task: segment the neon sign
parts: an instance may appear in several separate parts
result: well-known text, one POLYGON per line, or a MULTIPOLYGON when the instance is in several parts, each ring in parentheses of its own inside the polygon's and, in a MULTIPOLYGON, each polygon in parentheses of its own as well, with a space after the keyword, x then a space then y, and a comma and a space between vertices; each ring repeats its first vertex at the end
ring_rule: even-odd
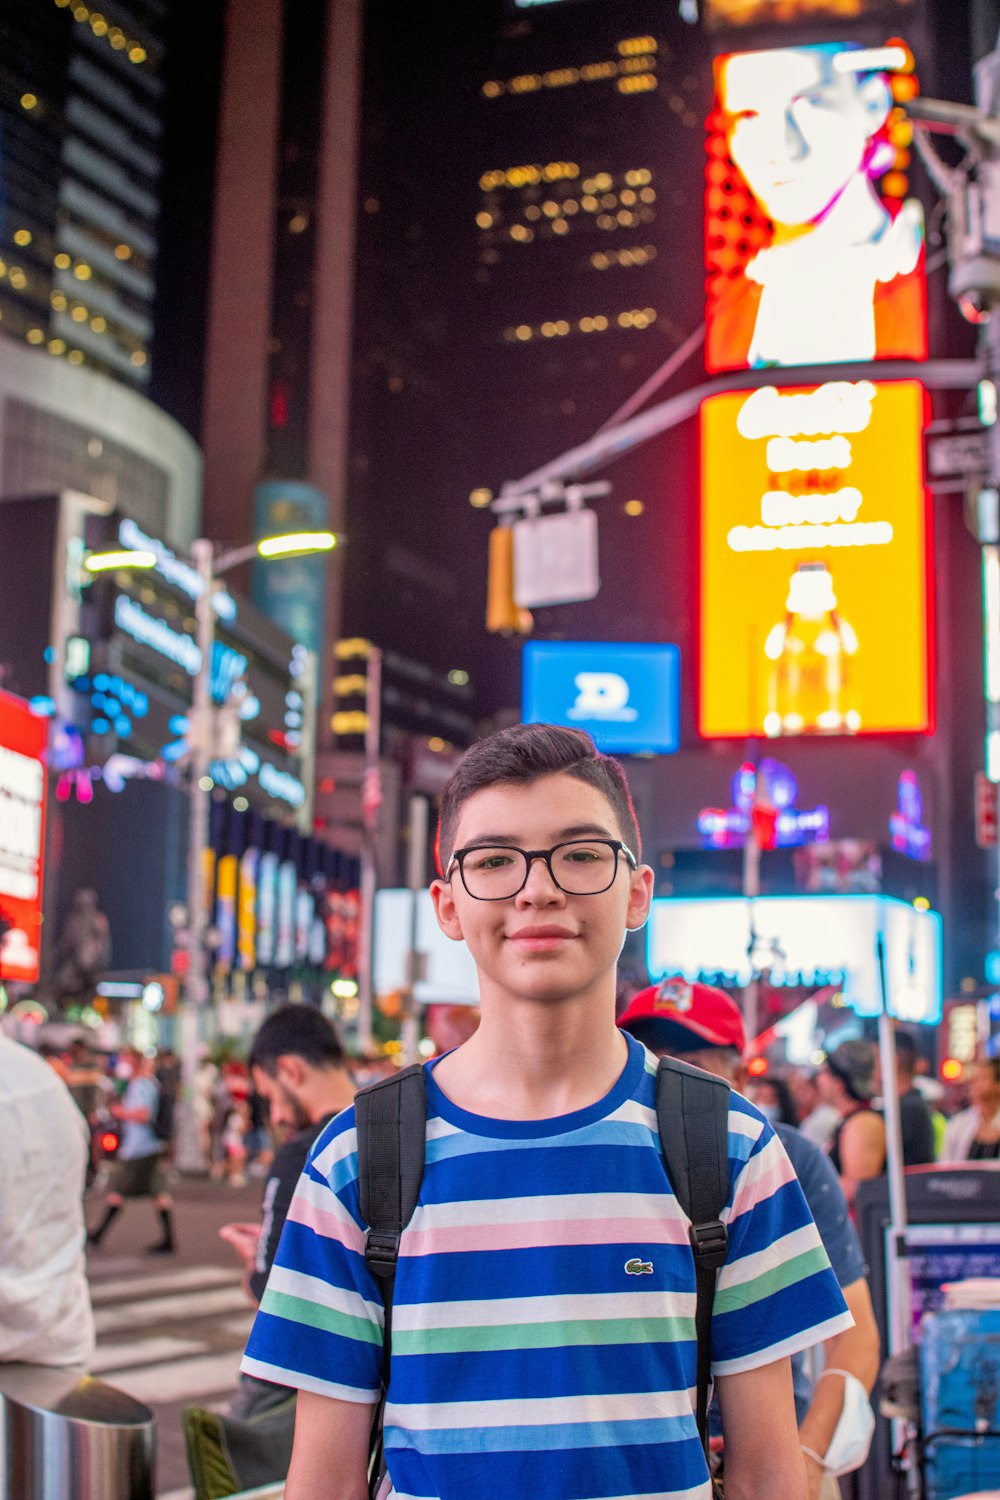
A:
POLYGON ((805 811, 792 807, 798 792, 797 781, 789 767, 778 761, 764 758, 757 766, 748 762, 742 764, 732 778, 731 788, 732 804, 728 809, 706 808, 699 813, 697 824, 704 847, 722 849, 744 847, 752 829, 761 848, 796 847, 809 843, 826 842, 829 837, 829 809, 822 805, 805 811))
POLYGON ((913 130, 902 106, 918 92, 912 55, 903 43, 872 49, 846 44, 806 45, 722 56, 715 63, 716 105, 708 121, 706 217, 707 309, 706 365, 710 371, 905 358, 924 359, 927 351, 923 216, 919 201, 908 197, 907 167, 913 130))
POLYGON ((197 675, 201 662, 201 650, 190 636, 175 631, 164 621, 147 613, 144 609, 127 595, 121 594, 115 600, 115 623, 122 631, 140 644, 147 646, 180 666, 192 677, 197 675))
POLYGON ((46 799, 45 755, 48 737, 48 722, 32 714, 24 701, 0 691, 0 913, 9 925, 0 939, 0 978, 36 982, 39 975, 43 858, 46 799))
POLYGON ((917 860, 929 860, 931 853, 931 832, 923 824, 923 800, 919 780, 915 772, 911 770, 903 770, 898 783, 898 810, 888 819, 893 849, 917 860))
MULTIPOLYGON (((152 551, 156 559, 155 569, 169 583, 192 599, 197 599, 203 591, 202 579, 196 568, 179 557, 159 539, 149 536, 131 519, 126 518, 121 521, 119 528, 119 541, 126 550, 152 551)), ((213 608, 218 616, 227 621, 235 620, 237 612, 236 603, 224 589, 219 589, 213 597, 213 608)))

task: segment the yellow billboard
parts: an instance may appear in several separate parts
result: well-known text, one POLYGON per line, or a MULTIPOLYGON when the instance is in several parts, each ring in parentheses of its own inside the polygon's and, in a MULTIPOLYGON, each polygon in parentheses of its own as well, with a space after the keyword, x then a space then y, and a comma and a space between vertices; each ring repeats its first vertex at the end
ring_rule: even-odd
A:
POLYGON ((705 738, 927 732, 933 729, 929 616, 929 534, 923 470, 924 387, 912 382, 831 381, 815 387, 770 387, 713 396, 701 405, 702 510, 701 537, 700 732, 705 738))

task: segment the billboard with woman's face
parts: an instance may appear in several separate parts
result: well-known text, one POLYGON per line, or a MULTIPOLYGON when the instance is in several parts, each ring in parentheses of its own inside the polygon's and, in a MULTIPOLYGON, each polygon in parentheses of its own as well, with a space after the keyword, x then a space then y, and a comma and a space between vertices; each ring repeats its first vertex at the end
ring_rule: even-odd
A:
POLYGON ((916 92, 912 56, 902 42, 875 49, 829 44, 725 55, 715 63, 715 108, 709 120, 706 216, 707 305, 706 363, 710 371, 924 357, 927 353, 923 218, 920 203, 905 195, 912 129, 901 105, 916 92))

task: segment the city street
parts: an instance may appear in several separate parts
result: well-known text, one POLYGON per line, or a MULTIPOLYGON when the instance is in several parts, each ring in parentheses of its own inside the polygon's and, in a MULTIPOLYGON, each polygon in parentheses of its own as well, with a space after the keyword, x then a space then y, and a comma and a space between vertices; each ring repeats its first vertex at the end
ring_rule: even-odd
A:
MULTIPOLYGON (((259 1213, 261 1183, 253 1180, 242 1190, 198 1179, 174 1184, 179 1251, 173 1256, 146 1256, 142 1250, 157 1237, 158 1225, 150 1202, 129 1203, 101 1248, 88 1252, 90 1285, 97 1333, 97 1347, 91 1373, 149 1405, 157 1422, 157 1500, 190 1500, 191 1495, 180 1415, 183 1406, 194 1404, 224 1408, 235 1385, 238 1362, 253 1318, 233 1253, 218 1237, 218 1227, 231 1220, 255 1220, 259 1213)), ((98 1202, 90 1200, 86 1209, 89 1223, 98 1219, 98 1202)))

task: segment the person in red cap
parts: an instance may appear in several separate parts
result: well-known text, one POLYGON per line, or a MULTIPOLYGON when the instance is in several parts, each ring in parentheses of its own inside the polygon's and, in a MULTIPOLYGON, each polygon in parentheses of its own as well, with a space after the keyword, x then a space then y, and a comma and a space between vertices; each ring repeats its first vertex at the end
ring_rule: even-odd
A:
MULTIPOLYGON (((879 1337, 861 1249, 837 1176, 826 1154, 794 1128, 777 1123, 772 1126, 790 1158, 855 1325, 830 1337, 824 1345, 826 1375, 811 1388, 803 1356, 793 1358, 793 1376, 800 1441, 807 1460, 810 1500, 840 1500, 836 1474, 850 1471, 842 1460, 864 1458, 868 1446, 858 1442, 858 1421, 867 1425, 864 1409, 879 1369, 879 1337), (851 1427, 856 1441, 852 1452, 846 1438, 851 1427)), ((747 1082, 745 1059, 747 1040, 742 1014, 732 999, 719 988, 670 977, 637 993, 619 1019, 618 1025, 658 1055, 675 1056, 722 1078, 741 1091, 747 1082)))

